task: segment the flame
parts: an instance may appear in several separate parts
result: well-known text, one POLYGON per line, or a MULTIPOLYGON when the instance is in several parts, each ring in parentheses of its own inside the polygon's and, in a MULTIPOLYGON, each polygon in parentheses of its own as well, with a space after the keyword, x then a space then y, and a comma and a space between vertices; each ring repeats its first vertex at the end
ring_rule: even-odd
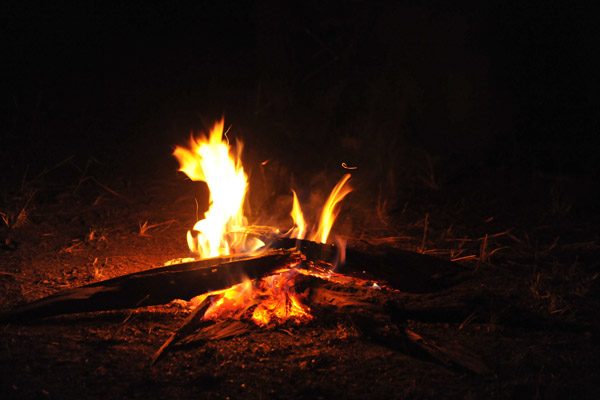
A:
MULTIPOLYGON (((353 189, 346 184, 352 175, 346 173, 336 185, 330 194, 323 208, 320 219, 318 229, 310 236, 310 240, 320 243, 326 243, 333 224, 339 213, 339 207, 336 208, 337 204, 353 189)), ((294 222, 294 227, 289 235, 293 238, 304 239, 306 224, 303 215, 296 193, 292 189, 293 197, 293 207, 291 215, 294 222)))
MULTIPOLYGON (((193 180, 206 182, 210 192, 209 208, 203 219, 196 222, 192 230, 187 232, 187 239, 190 249, 202 258, 228 255, 234 252, 246 252, 254 250, 265 244, 258 239, 248 238, 246 233, 247 221, 243 214, 244 202, 248 187, 248 179, 241 162, 242 143, 238 142, 236 146, 237 154, 232 154, 228 139, 223 133, 224 119, 217 121, 208 136, 191 137, 188 148, 177 146, 173 154, 180 162, 180 170, 193 180)), ((304 296, 295 292, 294 287, 296 279, 302 272, 298 265, 290 265, 270 276, 257 281, 247 281, 226 289, 202 295, 191 300, 191 304, 198 304, 211 294, 217 297, 204 315, 203 319, 242 318, 250 319, 260 326, 267 326, 291 320, 297 323, 305 322, 311 320, 310 308, 302 303, 304 296)), ((347 183, 351 175, 346 173, 333 189, 323 208, 317 229, 311 233, 310 240, 325 244, 339 211, 338 203, 352 190, 347 183)), ((293 196, 293 207, 291 213, 295 225, 290 233, 291 237, 304 239, 308 230, 296 192, 292 190, 293 196)))
POLYGON ((294 227, 291 232, 291 237, 293 238, 304 239, 305 232, 306 228, 306 225, 302 211, 295 191, 292 188, 293 198, 293 206, 292 211, 290 215, 292 216, 294 223, 294 227))
POLYGON ((312 276, 339 284, 370 288, 378 290, 387 289, 386 286, 375 281, 339 274, 331 271, 327 263, 317 263, 309 262, 301 265, 295 264, 289 265, 277 271, 272 275, 257 281, 246 281, 230 288, 201 295, 191 299, 188 303, 190 307, 195 308, 209 296, 216 297, 202 318, 206 320, 242 319, 251 321, 260 327, 273 326, 290 321, 297 324, 311 321, 313 318, 310 307, 304 304, 309 293, 298 294, 295 289, 295 283, 300 276, 312 276))
MULTIPOLYGON (((234 251, 240 251, 249 250, 245 247, 246 237, 242 230, 247 224, 246 219, 243 214, 243 208, 248 185, 248 178, 243 169, 240 156, 243 146, 241 142, 237 142, 237 154, 232 156, 228 140, 223 140, 224 119, 220 119, 213 127, 208 138, 204 136, 190 139, 189 148, 176 147, 173 154, 178 160, 180 164, 180 170, 193 180, 206 182, 210 191, 209 209, 205 214, 205 218, 196 222, 192 231, 188 231, 187 237, 188 245, 192 251, 203 258, 229 254, 234 251)), ((261 243, 253 243, 254 248, 261 243)))
POLYGON ((276 272, 275 274, 257 281, 247 281, 224 290, 208 293, 194 298, 189 302, 196 305, 201 303, 208 295, 214 295, 218 297, 204 314, 204 320, 220 320, 226 318, 245 318, 249 319, 259 326, 265 326, 283 323, 290 320, 296 323, 306 322, 312 319, 310 308, 302 303, 302 296, 294 292, 295 277, 299 274, 294 265, 276 272))
POLYGON ((326 243, 330 231, 336 218, 339 213, 339 208, 336 209, 336 205, 349 193, 351 192, 351 187, 345 186, 351 175, 346 173, 333 189, 323 209, 320 220, 318 229, 311 239, 320 243, 326 243))

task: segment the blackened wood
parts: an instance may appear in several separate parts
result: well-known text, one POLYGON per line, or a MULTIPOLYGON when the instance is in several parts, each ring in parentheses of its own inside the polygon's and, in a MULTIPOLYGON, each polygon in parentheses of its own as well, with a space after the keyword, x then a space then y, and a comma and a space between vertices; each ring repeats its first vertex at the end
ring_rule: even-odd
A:
POLYGON ((362 250, 351 248, 345 248, 345 262, 339 262, 342 251, 337 245, 321 244, 310 241, 286 238, 273 239, 272 237, 258 237, 268 243, 271 239, 270 248, 276 248, 287 249, 295 247, 299 249, 308 261, 324 261, 336 266, 335 272, 346 274, 355 274, 382 280, 399 290, 414 293, 423 293, 434 292, 450 286, 455 283, 458 276, 466 270, 462 267, 449 261, 410 251, 384 246, 370 246, 362 250))
POLYGON ((212 304, 213 296, 209 296, 198 306, 192 312, 186 319, 180 328, 171 335, 153 356, 152 364, 155 364, 162 354, 173 344, 182 338, 188 336, 200 327, 204 327, 214 323, 214 321, 207 321, 203 319, 206 312, 212 304))
POLYGON ((492 372, 482 360, 478 356, 457 343, 446 343, 442 345, 431 339, 422 336, 410 330, 405 329, 406 337, 410 343, 419 348, 433 358, 450 367, 457 367, 481 375, 486 375, 492 372))
POLYGON ((294 248, 285 250, 271 250, 255 257, 222 257, 191 262, 162 267, 131 274, 64 291, 19 307, 0 316, 0 321, 26 320, 64 314, 122 309, 153 305, 164 304, 176 299, 188 300, 195 296, 212 291, 224 289, 248 279, 261 278, 289 263, 300 260, 300 255, 294 248))
POLYGON ((310 295, 310 307, 320 306, 330 310, 334 308, 343 311, 364 334, 384 345, 410 354, 417 357, 421 354, 424 359, 433 359, 448 367, 461 369, 481 375, 486 375, 492 372, 477 354, 455 342, 433 340, 418 334, 406 328, 400 329, 404 324, 403 318, 404 310, 401 304, 395 304, 391 302, 384 302, 382 298, 373 297, 369 300, 364 291, 373 289, 357 289, 353 291, 341 291, 320 287, 319 282, 314 280, 316 287, 312 288, 310 295))

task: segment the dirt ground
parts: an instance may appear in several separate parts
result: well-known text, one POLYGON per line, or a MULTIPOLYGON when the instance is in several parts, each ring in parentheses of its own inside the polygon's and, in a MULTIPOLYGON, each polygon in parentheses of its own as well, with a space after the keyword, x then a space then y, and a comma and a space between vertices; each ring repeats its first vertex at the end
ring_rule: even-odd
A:
MULTIPOLYGON (((239 337, 177 346, 155 365, 150 365, 154 353, 190 312, 174 305, 53 317, 43 320, 1 325, 0 372, 3 398, 297 398, 591 398, 597 398, 599 373, 598 272, 599 241, 571 210, 544 213, 547 223, 542 225, 533 208, 522 209, 518 219, 506 212, 502 200, 497 208, 475 207, 481 202, 468 199, 482 195, 463 188, 446 192, 415 189, 411 203, 396 211, 357 208, 358 201, 349 201, 338 221, 352 248, 393 246, 454 261, 462 277, 445 289, 429 289, 422 293, 395 292, 401 303, 420 304, 421 312, 408 314, 394 326, 408 329, 444 347, 465 349, 482 361, 489 371, 481 374, 408 349, 399 333, 382 337, 369 331, 352 311, 316 312, 315 319, 306 324, 254 330, 239 337)), ((4 194, 0 274, 2 310, 69 288, 163 265, 167 260, 189 255, 184 235, 195 219, 195 202, 200 187, 182 179, 174 170, 134 179, 122 171, 109 183, 103 181, 104 168, 72 175, 69 161, 23 182, 23 186, 4 194)))
POLYGON ((152 366, 153 355, 190 313, 175 304, 55 317, 36 321, 0 322, 0 398, 5 399, 204 399, 372 399, 391 398, 600 399, 600 278, 598 123, 595 56, 597 23, 590 9, 570 5, 473 2, 471 6, 446 2, 343 2, 262 0, 254 2, 196 2, 190 9, 141 4, 30 7, 17 1, 4 12, 0 148, 0 313, 63 290, 161 266, 168 260, 189 256, 185 235, 208 205, 207 187, 184 179, 171 152, 199 130, 208 128, 224 113, 230 141, 244 140, 243 163, 250 180, 246 214, 251 224, 290 229, 291 187, 299 194, 307 220, 314 222, 326 196, 343 174, 350 172, 353 192, 345 199, 333 232, 359 252, 387 254, 386 276, 406 267, 393 250, 401 249, 446 260, 448 271, 422 266, 419 272, 432 278, 447 277, 447 285, 412 288, 396 273, 401 291, 382 292, 376 297, 384 312, 373 316, 353 308, 313 310, 315 318, 306 324, 257 329, 238 337, 176 345, 152 366), (444 351, 435 355, 409 345, 416 336, 444 351), (460 364, 468 353, 479 369, 460 364))

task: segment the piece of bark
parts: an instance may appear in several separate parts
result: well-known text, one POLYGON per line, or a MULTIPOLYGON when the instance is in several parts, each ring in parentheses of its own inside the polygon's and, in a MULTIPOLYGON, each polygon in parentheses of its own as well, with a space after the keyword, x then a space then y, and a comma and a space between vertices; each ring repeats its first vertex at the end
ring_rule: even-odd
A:
POLYGON ((309 298, 311 306, 317 305, 324 306, 332 306, 340 309, 344 309, 350 307, 358 308, 364 310, 370 310, 380 308, 382 308, 377 305, 366 301, 358 295, 351 292, 345 292, 327 289, 320 287, 316 287, 311 289, 309 298))
POLYGON ((62 314, 67 314, 133 308, 152 305, 165 304, 175 299, 183 299, 188 300, 195 296, 212 291, 224 289, 248 279, 261 278, 286 265, 300 260, 301 254, 293 248, 283 250, 270 250, 252 257, 242 256, 220 257, 157 268, 127 275, 64 291, 21 306, 0 316, 0 322, 41 318, 62 314))
POLYGON ((180 339, 179 343, 183 345, 212 340, 220 340, 239 336, 248 333, 256 326, 251 322, 243 320, 227 319, 201 328, 186 337, 180 339))
POLYGON ((486 375, 492 372, 478 356, 467 350, 457 343, 447 343, 442 345, 430 339, 424 337, 412 331, 405 329, 406 338, 411 343, 424 351, 430 356, 446 365, 450 367, 458 367, 480 375, 486 375))

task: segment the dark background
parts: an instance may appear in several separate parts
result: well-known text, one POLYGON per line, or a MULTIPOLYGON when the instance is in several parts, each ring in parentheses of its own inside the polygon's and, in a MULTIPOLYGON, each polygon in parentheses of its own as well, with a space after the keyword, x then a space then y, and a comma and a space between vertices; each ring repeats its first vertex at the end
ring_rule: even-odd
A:
POLYGON ((34 174, 71 156, 82 166, 91 158, 115 168, 115 174, 151 173, 177 167, 170 154, 175 145, 184 143, 190 132, 204 130, 224 114, 232 136, 244 140, 249 167, 267 158, 286 165, 294 173, 332 170, 344 173, 339 164, 357 165, 369 182, 390 180, 399 185, 411 184, 407 176, 421 165, 435 165, 438 183, 449 188, 466 179, 501 181, 505 191, 517 184, 528 188, 534 176, 563 181, 584 180, 577 189, 586 193, 588 184, 598 178, 597 146, 596 87, 591 11, 581 6, 546 3, 514 5, 464 4, 348 1, 338 2, 262 2, 196 2, 192 7, 150 6, 141 1, 110 7, 95 3, 66 6, 20 4, 2 6, 2 142, 0 149, 3 186, 19 183, 26 169, 34 174))

